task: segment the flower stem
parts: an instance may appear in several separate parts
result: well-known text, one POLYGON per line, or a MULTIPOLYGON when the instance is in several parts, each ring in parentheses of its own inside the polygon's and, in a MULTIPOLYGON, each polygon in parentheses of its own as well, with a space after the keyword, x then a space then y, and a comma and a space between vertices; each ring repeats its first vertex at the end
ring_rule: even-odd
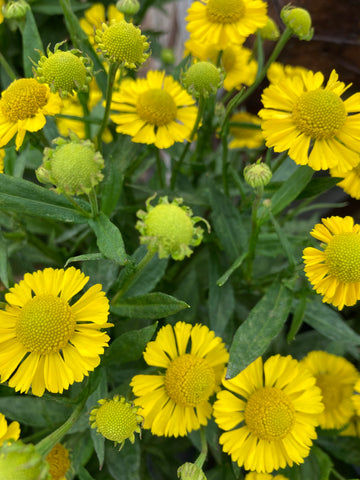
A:
POLYGON ((94 218, 98 216, 99 214, 99 210, 97 198, 96 193, 94 188, 93 186, 88 196, 90 202, 92 213, 92 217, 94 218))
POLYGON ((11 80, 16 80, 17 78, 17 76, 1 52, 0 53, 0 65, 2 65, 5 71, 11 80))
POLYGON ((201 451, 198 457, 194 462, 201 470, 206 459, 208 451, 208 448, 206 436, 204 427, 201 427, 200 430, 201 447, 201 451))
POLYGON ((203 95, 199 96, 199 102, 197 116, 192 130, 186 143, 179 160, 175 163, 171 179, 170 186, 172 190, 174 189, 176 182, 177 175, 181 167, 183 161, 188 151, 192 141, 197 131, 202 118, 204 112, 205 102, 203 95))
POLYGON ((73 198, 73 197, 64 192, 64 194, 67 199, 83 216, 87 218, 91 218, 91 214, 81 207, 73 198))
POLYGON ((251 280, 253 266, 253 262, 255 257, 255 253, 257 241, 260 229, 259 223, 257 219, 257 213, 261 198, 262 198, 262 190, 258 190, 252 207, 252 228, 250 237, 249 242, 249 247, 248 252, 247 259, 246 277, 248 282, 252 281, 251 280))
POLYGON ((155 251, 147 251, 146 255, 142 259, 136 266, 132 273, 126 278, 122 286, 112 299, 110 303, 114 306, 118 300, 124 295, 141 275, 142 271, 155 255, 155 251))
POLYGON ((96 150, 99 150, 102 140, 102 136, 107 125, 110 111, 113 89, 116 73, 119 67, 119 62, 114 62, 110 64, 108 76, 107 86, 106 97, 105 109, 103 119, 100 128, 94 141, 96 150))

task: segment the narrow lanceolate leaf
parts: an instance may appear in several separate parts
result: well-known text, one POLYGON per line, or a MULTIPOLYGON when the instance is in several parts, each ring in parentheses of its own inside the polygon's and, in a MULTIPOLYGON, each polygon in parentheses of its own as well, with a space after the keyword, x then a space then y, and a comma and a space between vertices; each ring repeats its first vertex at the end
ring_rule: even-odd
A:
POLYGON ((110 221, 108 217, 101 212, 99 216, 93 219, 89 219, 89 224, 97 238, 97 244, 101 253, 107 258, 112 260, 121 265, 123 265, 127 262, 127 258, 121 233, 119 229, 110 221))
POLYGON ((128 297, 120 299, 115 305, 111 307, 111 312, 117 315, 130 318, 159 319, 176 313, 186 308, 190 308, 188 304, 169 295, 159 292, 155 292, 133 297, 128 297))
POLYGON ((7 244, 0 231, 0 279, 6 288, 9 288, 8 275, 8 271, 7 264, 8 260, 7 249, 7 244))
POLYGON ((249 315, 242 325, 236 331, 232 345, 230 349, 230 358, 226 377, 231 378, 235 376, 257 358, 265 353, 270 343, 277 335, 281 330, 288 317, 291 307, 293 296, 292 292, 284 286, 278 283, 274 283, 251 311, 249 315))
POLYGON ((128 331, 116 338, 106 350, 103 359, 105 365, 113 364, 117 365, 140 359, 147 343, 151 340, 156 330, 158 322, 155 323, 140 330, 136 330, 128 331))
POLYGON ((334 341, 341 342, 347 345, 360 345, 360 336, 345 323, 341 315, 334 310, 329 306, 317 300, 308 302, 304 315, 304 322, 309 325, 327 338, 334 341))
POLYGON ((26 11, 25 24, 23 28, 21 28, 22 34, 23 56, 23 62, 25 77, 33 77, 32 68, 32 63, 30 59, 36 62, 40 59, 40 55, 37 50, 43 51, 43 46, 41 38, 31 9, 26 11))

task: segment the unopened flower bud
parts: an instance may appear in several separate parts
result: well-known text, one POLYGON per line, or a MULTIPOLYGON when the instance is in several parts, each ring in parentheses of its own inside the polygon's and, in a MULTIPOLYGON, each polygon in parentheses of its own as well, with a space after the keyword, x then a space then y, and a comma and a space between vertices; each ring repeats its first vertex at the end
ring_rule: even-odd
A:
POLYGON ((116 4, 116 9, 125 15, 132 16, 136 14, 140 9, 140 4, 138 0, 119 0, 116 4))
POLYGON ((185 462, 182 466, 178 468, 177 473, 178 478, 182 480, 206 480, 206 477, 204 473, 201 468, 200 468, 195 464, 189 462, 185 462))
POLYGON ((49 473, 49 465, 32 444, 24 444, 19 440, 12 443, 5 442, 0 448, 0 464, 1 480, 51 480, 51 476, 49 473))
POLYGON ((194 63, 187 71, 183 73, 182 79, 182 83, 189 93, 197 97, 203 96, 206 97, 210 95, 215 94, 222 84, 223 76, 220 69, 216 67, 213 63, 205 61, 199 61, 201 62, 194 63))
POLYGON ((270 40, 274 41, 278 39, 280 35, 280 32, 278 27, 274 21, 269 17, 267 22, 265 26, 260 29, 259 30, 261 37, 266 40, 270 40))
POLYGON ((293 34, 301 40, 311 40, 313 36, 314 30, 311 26, 312 22, 311 17, 308 11, 302 8, 295 8, 289 5, 286 6, 281 9, 281 18, 286 26, 292 30, 293 34))
POLYGON ((4 17, 8 20, 19 20, 23 19, 26 15, 26 13, 30 8, 29 4, 24 0, 14 0, 9 2, 5 5, 3 9, 3 13, 4 17))
POLYGON ((259 160, 256 164, 249 165, 244 168, 244 177, 247 184, 254 188, 262 188, 270 182, 272 175, 270 168, 264 163, 260 163, 259 160))
POLYGON ((176 60, 175 57, 174 51, 170 48, 165 48, 161 50, 161 58, 162 62, 166 65, 170 65, 174 64, 175 60, 176 60))

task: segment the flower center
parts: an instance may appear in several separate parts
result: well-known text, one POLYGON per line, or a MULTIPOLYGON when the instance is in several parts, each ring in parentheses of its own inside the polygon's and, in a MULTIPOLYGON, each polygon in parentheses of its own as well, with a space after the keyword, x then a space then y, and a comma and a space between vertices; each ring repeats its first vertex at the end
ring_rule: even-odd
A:
POLYGON ((221 59, 224 70, 227 72, 231 71, 231 70, 234 66, 236 62, 236 56, 234 50, 231 46, 224 48, 221 59))
POLYGON ((39 84, 35 79, 28 78, 16 80, 3 92, 0 104, 1 109, 4 115, 9 121, 14 122, 35 116, 41 108, 47 104, 48 88, 46 85, 39 84))
POLYGON ((57 352, 67 344, 75 329, 76 323, 71 308, 68 303, 56 296, 43 294, 34 297, 28 301, 19 313, 16 328, 17 337, 27 350, 31 352, 38 352, 42 354, 47 354, 53 352, 57 352))
POLYGON ((70 467, 69 452, 64 446, 60 444, 56 444, 49 453, 46 457, 46 460, 49 464, 49 471, 52 480, 60 480, 64 478, 70 467))
POLYGON ((295 418, 295 409, 289 397, 280 389, 273 387, 263 387, 252 394, 248 400, 245 410, 245 422, 251 432, 261 439, 266 440, 283 439, 291 430, 293 426, 295 418))
POLYGON ((139 419, 140 418, 137 414, 138 407, 135 407, 129 403, 112 400, 109 400, 102 404, 96 412, 96 423, 98 431, 106 438, 117 443, 121 443, 133 435, 134 431, 138 431, 139 419))
POLYGON ((144 41, 141 34, 141 31, 132 24, 125 21, 121 21, 113 24, 103 32, 102 42, 107 52, 107 55, 118 62, 126 62, 132 64, 142 63, 142 61, 144 50, 144 41))
MULTIPOLYGON (((338 408, 343 399, 344 395, 344 385, 340 384, 334 376, 333 374, 324 373, 316 375, 316 385, 320 388, 323 397, 322 401, 323 401, 325 407, 325 411, 334 409, 338 408)), ((352 391, 352 387, 350 386, 348 394, 350 398, 352 391)))
POLYGON ((190 407, 194 407, 207 400, 214 391, 215 387, 215 374, 214 370, 206 359, 197 357, 191 354, 184 354, 173 360, 167 370, 165 376, 165 388, 168 395, 176 404, 190 407))
POLYGON ((42 74, 46 83, 54 86, 55 90, 61 89, 71 94, 74 89, 83 87, 86 83, 87 71, 85 66, 80 58, 70 52, 57 51, 52 55, 49 56, 44 62, 42 66, 42 74))
POLYGON ((346 112, 343 101, 336 93, 322 89, 318 89, 302 93, 294 107, 292 115, 294 122, 301 132, 315 139, 328 139, 333 137, 340 128, 344 125, 346 118, 346 112))
POLYGON ((161 89, 150 89, 139 96, 136 107, 137 112, 142 119, 153 125, 160 126, 166 125, 175 120, 177 113, 177 108, 173 99, 169 93, 161 89))
POLYGON ((326 258, 325 262, 328 268, 329 274, 332 275, 342 282, 349 283, 360 282, 360 235, 352 232, 344 232, 346 233, 337 234, 332 237, 325 250, 325 254, 326 258))
POLYGON ((234 23, 238 21, 244 16, 245 10, 245 5, 243 0, 208 0, 206 8, 207 19, 213 23, 227 24, 234 23))

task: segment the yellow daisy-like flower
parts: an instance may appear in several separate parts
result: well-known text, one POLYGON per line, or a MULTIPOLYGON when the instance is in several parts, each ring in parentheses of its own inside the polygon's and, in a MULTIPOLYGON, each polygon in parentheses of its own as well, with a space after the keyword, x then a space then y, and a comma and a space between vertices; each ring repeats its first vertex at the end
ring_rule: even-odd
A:
POLYGON ((341 169, 337 168, 330 169, 331 176, 335 177, 339 177, 344 178, 336 185, 343 189, 347 194, 356 199, 360 199, 360 163, 352 169, 346 172, 342 172, 341 169))
POLYGON ((316 378, 316 384, 321 390, 324 406, 324 410, 318 417, 320 426, 325 429, 341 428, 348 422, 354 413, 354 409, 351 398, 356 381, 359 379, 359 372, 349 361, 342 357, 334 355, 324 351, 312 351, 301 361, 301 365, 309 370, 312 375, 316 378))
POLYGON ((303 252, 303 256, 305 267, 305 273, 316 292, 323 295, 323 302, 330 303, 335 306, 340 310, 346 305, 351 306, 355 304, 360 298, 360 225, 354 223, 354 219, 349 216, 343 218, 336 216, 321 219, 322 224, 316 224, 311 233, 312 236, 321 242, 323 250, 316 249, 312 247, 305 248, 303 252))
POLYGON ((240 89, 242 85, 250 86, 254 83, 258 67, 256 60, 252 58, 253 52, 249 49, 240 45, 230 44, 222 49, 219 45, 212 43, 205 43, 200 39, 191 37, 185 44, 185 51, 189 53, 196 58, 202 61, 208 60, 216 64, 221 51, 221 65, 226 75, 225 76, 223 84, 225 90, 229 91, 236 88, 240 89))
POLYGON ((149 342, 144 353, 144 358, 147 364, 158 367, 165 370, 156 375, 137 375, 132 379, 131 384, 134 393, 137 397, 133 403, 141 407, 139 412, 144 418, 144 428, 159 436, 184 436, 206 424, 212 413, 212 408, 209 399, 214 392, 218 391, 229 355, 221 338, 217 336, 204 325, 197 324, 193 326, 184 322, 177 322, 175 326, 167 325, 161 328, 157 335, 155 341, 149 342))
POLYGON ((333 70, 325 87, 323 87, 324 78, 321 72, 316 73, 309 71, 300 76, 284 77, 276 84, 272 84, 262 93, 262 101, 265 108, 259 111, 259 116, 263 119, 262 127, 267 147, 274 147, 275 152, 288 151, 288 155, 299 165, 308 165, 315 170, 324 170, 338 166, 344 171, 350 170, 359 163, 360 141, 360 93, 356 93, 345 100, 340 97, 347 89, 344 83, 338 81, 338 74, 333 70))
POLYGON ((299 76, 306 75, 309 70, 301 66, 285 65, 279 62, 273 62, 268 69, 267 73, 267 77, 270 82, 275 84, 279 82, 283 77, 289 78, 293 78, 295 76, 299 76))
POLYGON ((141 434, 141 426, 143 422, 143 417, 137 413, 140 407, 127 402, 123 396, 116 395, 111 399, 102 399, 98 401, 100 405, 93 409, 90 414, 90 419, 91 428, 96 428, 101 435, 119 445, 120 451, 127 439, 133 444, 135 441, 135 433, 141 434))
POLYGON ((198 38, 205 42, 210 42, 218 44, 223 49, 230 43, 241 44, 251 34, 255 33, 257 29, 266 25, 268 19, 267 14, 267 4, 260 0, 202 0, 193 2, 188 11, 188 15, 185 20, 188 22, 187 29, 194 38, 198 38))
POLYGON ((357 380, 354 387, 354 391, 352 397, 352 401, 357 415, 360 416, 360 379, 358 380, 357 380))
POLYGON ((250 472, 245 476, 245 480, 289 480, 288 477, 284 477, 283 475, 276 475, 274 476, 268 473, 264 473, 250 472))
POLYGON ((347 436, 360 437, 360 416, 356 414, 354 414, 350 419, 348 424, 339 433, 340 436, 347 436))
POLYGON ((46 457, 46 461, 48 462, 49 466, 49 471, 52 480, 66 480, 66 475, 70 468, 69 450, 61 444, 56 444, 48 454, 46 457))
POLYGON ((16 421, 11 422, 8 426, 8 424, 4 415, 0 413, 0 446, 7 440, 18 440, 18 439, 20 435, 20 426, 18 422, 16 421))
POLYGON ((4 19, 4 16, 2 12, 2 8, 5 4, 5 0, 0 0, 0 24, 3 23, 4 19))
POLYGON ((246 469, 260 473, 269 473, 287 465, 300 464, 309 454, 313 439, 317 438, 315 428, 318 424, 318 416, 323 409, 320 390, 315 384, 315 378, 294 359, 290 356, 284 357, 276 355, 269 358, 264 364, 260 357, 235 377, 229 380, 222 380, 226 389, 217 394, 217 400, 214 405, 214 419, 221 429, 227 431, 220 436, 220 443, 233 460, 246 469))
MULTIPOLYGON (((257 148, 261 147, 264 143, 264 138, 261 129, 247 127, 245 126, 230 126, 230 135, 233 137, 229 144, 229 149, 242 148, 257 148)), ((237 112, 230 118, 230 122, 236 122, 252 124, 255 126, 258 125, 260 128, 261 120, 257 116, 246 112, 237 112)))
POLYGON ((164 71, 149 71, 146 78, 139 78, 135 80, 128 80, 123 82, 119 92, 114 92, 111 108, 116 112, 111 115, 111 119, 117 124, 116 131, 125 134, 132 136, 132 141, 138 143, 153 144, 159 148, 168 148, 176 142, 181 142, 188 138, 194 125, 197 115, 197 110, 194 99, 170 76, 166 76, 164 71))
POLYGON ((61 100, 58 94, 51 93, 48 85, 42 84, 31 78, 14 80, 2 94, 0 101, 0 147, 5 145, 16 135, 15 143, 17 151, 22 144, 27 131, 34 132, 43 128, 46 122, 45 115, 54 115, 60 112, 61 106, 61 100))
POLYGON ((80 25, 83 30, 88 36, 90 43, 93 44, 95 43, 95 33, 97 29, 101 29, 102 24, 106 22, 106 20, 113 21, 111 20, 120 21, 124 19, 123 13, 119 12, 114 4, 110 4, 107 9, 107 13, 105 16, 105 6, 101 3, 96 3, 84 12, 84 17, 79 20, 80 25))
POLYGON ((75 382, 79 382, 100 364, 100 356, 108 344, 109 336, 100 330, 112 326, 107 320, 110 305, 100 284, 92 285, 75 303, 70 304, 71 299, 85 286, 89 279, 80 271, 71 266, 67 270, 47 268, 42 271, 25 274, 24 279, 10 288, 10 292, 5 295, 6 305, 5 310, 0 310, 0 368, 1 382, 6 382, 17 391, 27 393, 31 386, 33 395, 42 396, 45 390, 55 393, 61 393, 75 382))
POLYGON ((0 173, 3 173, 4 171, 4 161, 5 155, 6 153, 4 149, 0 149, 0 173))

